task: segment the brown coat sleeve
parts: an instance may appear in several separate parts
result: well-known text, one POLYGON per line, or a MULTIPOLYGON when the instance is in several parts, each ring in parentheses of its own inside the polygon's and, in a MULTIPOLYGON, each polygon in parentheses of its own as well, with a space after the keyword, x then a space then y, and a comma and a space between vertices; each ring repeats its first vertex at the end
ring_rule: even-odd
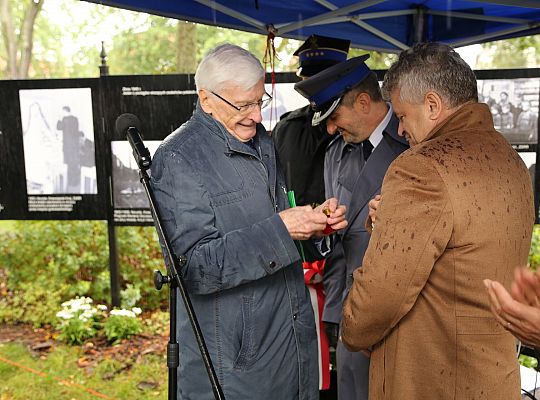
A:
POLYGON ((354 351, 365 349, 381 341, 411 309, 429 277, 435 261, 444 252, 452 234, 452 212, 444 182, 430 160, 419 154, 413 153, 397 159, 390 167, 385 177, 382 188, 382 200, 378 209, 376 229, 374 229, 362 266, 354 272, 354 281, 344 305, 342 324, 342 339, 347 348, 354 351))

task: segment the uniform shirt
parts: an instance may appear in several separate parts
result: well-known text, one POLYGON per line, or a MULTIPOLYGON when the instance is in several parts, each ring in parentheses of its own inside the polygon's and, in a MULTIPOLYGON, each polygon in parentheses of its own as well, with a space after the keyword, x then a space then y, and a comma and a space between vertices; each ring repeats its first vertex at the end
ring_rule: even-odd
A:
MULTIPOLYGON (((341 153, 333 160, 326 159, 326 168, 338 169, 337 179, 332 182, 327 182, 327 187, 332 187, 332 193, 327 193, 327 197, 332 196, 336 197, 339 203, 349 207, 351 196, 356 180, 365 164, 361 143, 346 143, 342 146, 341 153)), ((385 117, 379 124, 368 138, 373 147, 373 152, 377 148, 383 137, 383 132, 390 120, 393 112, 392 105, 388 103, 388 111, 385 117)), ((338 145, 338 142, 344 138, 338 137, 329 145, 329 149, 333 146, 338 145)))

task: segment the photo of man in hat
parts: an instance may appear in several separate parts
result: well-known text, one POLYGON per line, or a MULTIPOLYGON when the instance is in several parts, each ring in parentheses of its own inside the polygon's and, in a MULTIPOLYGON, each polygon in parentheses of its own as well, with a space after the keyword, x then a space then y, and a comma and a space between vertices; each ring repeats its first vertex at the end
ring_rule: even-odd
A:
MULTIPOLYGON (((312 121, 313 126, 323 125, 334 138, 326 149, 324 175, 326 196, 331 194, 347 207, 348 227, 335 234, 331 253, 337 261, 328 265, 325 275, 326 302, 334 305, 336 312, 323 314, 323 320, 327 323, 340 324, 343 300, 352 284, 352 272, 361 265, 371 235, 364 225, 369 211, 368 202, 380 192, 384 176, 391 162, 408 147, 407 141, 397 133, 399 122, 395 116, 391 104, 383 100, 376 74, 367 67, 365 60, 370 56, 364 55, 338 64, 295 85, 295 89, 309 100, 315 112, 312 121)), ((339 340, 337 347, 338 400, 368 400, 369 354, 349 352, 339 340)))

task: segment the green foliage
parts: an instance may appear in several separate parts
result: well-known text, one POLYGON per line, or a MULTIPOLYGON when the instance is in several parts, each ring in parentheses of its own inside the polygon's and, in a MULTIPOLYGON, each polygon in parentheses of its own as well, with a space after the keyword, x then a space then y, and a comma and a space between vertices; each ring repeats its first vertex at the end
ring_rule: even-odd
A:
POLYGON ((59 339, 69 344, 80 344, 86 340, 95 336, 101 326, 100 322, 103 318, 106 307, 99 305, 96 307, 92 306, 93 299, 86 297, 72 299, 66 302, 62 303, 62 310, 55 314, 59 321, 57 327, 60 331, 59 339))
POLYGON ((476 68, 480 69, 501 68, 510 68, 537 67, 540 62, 540 55, 538 51, 540 47, 540 35, 529 36, 486 43, 482 45, 482 57, 478 60, 476 68))
POLYGON ((538 366, 538 362, 537 359, 532 357, 521 354, 520 354, 518 359, 519 363, 525 367, 530 368, 535 368, 538 366))
MULTIPOLYGON (((97 77, 100 60, 101 41, 104 40, 111 74, 147 74, 194 73, 197 64, 211 47, 226 41, 243 46, 262 60, 266 46, 266 36, 258 34, 199 24, 191 24, 173 19, 72 0, 55 0, 55 2, 46 1, 35 21, 33 55, 29 77, 38 78, 97 77), (69 44, 58 47, 58 43, 69 44)), ((483 44, 476 65, 477 69, 536 67, 540 62, 540 35, 525 37, 487 43, 483 44)), ((296 71, 297 59, 290 56, 302 41, 284 38, 276 38, 276 71, 296 71)), ((398 55, 369 51, 370 58, 367 62, 370 67, 376 69, 387 69, 398 55)), ((27 7, 32 0, 6 0, 11 3, 13 24, 20 27, 27 7)), ((5 43, 0 43, 0 68, 5 68, 6 62, 5 43)), ((367 52, 362 49, 350 49, 350 58, 367 52)))
POLYGON ((59 290, 63 298, 72 298, 78 295, 88 295, 99 300, 107 300, 93 293, 94 277, 100 272, 108 270, 108 246, 106 232, 106 224, 102 221, 18 221, 15 225, 15 231, 6 233, 0 233, 0 266, 7 271, 7 278, 10 289, 29 289, 28 285, 40 286, 50 291, 59 290))
POLYGON ((167 311, 156 310, 156 311, 146 316, 143 321, 143 332, 147 334, 154 335, 167 335, 169 331, 170 319, 170 313, 167 311))
POLYGON ((125 309, 115 309, 106 314, 106 306, 102 305, 93 306, 93 299, 86 297, 79 297, 62 303, 62 309, 56 315, 58 322, 56 327, 60 332, 58 339, 68 344, 74 345, 83 343, 87 339, 104 334, 110 342, 116 343, 123 339, 142 332, 142 325, 137 317, 141 312, 140 308, 134 307, 129 310, 125 309))
POLYGON ((20 287, 20 289, 10 292, 5 296, 0 296, 0 323, 5 322, 11 323, 24 322, 30 323, 37 327, 50 324, 55 320, 55 315, 58 305, 61 301, 61 289, 44 286, 31 282, 24 282, 20 287))
MULTIPOLYGON (((158 240, 156 231, 154 227, 132 226, 128 227, 118 227, 116 230, 117 234, 119 258, 119 266, 122 276, 123 282, 127 282, 131 283, 132 291, 138 290, 141 296, 138 304, 146 310, 152 310, 167 304, 167 296, 165 290, 157 291, 153 285, 153 271, 160 269, 164 272, 164 263, 158 240)), ((128 307, 133 305, 123 303, 123 306, 128 307)))
POLYGON ((75 345, 83 343, 87 339, 94 337, 97 331, 94 326, 86 321, 77 318, 73 318, 61 327, 61 332, 58 338, 64 342, 68 344, 75 345))
MULTIPOLYGON (((111 304, 107 226, 105 221, 10 221, 7 225, 11 229, 0 229, 0 322, 30 322, 36 326, 55 323, 55 314, 60 303, 78 296, 89 296, 99 303, 111 304)), ((167 305, 167 296, 165 291, 158 291, 154 288, 152 274, 154 269, 163 269, 163 261, 154 227, 123 227, 117 229, 118 253, 118 260, 121 277, 122 298, 127 303, 123 306, 132 307, 137 302, 148 311, 167 305)))
POLYGON ((0 296, 0 321, 32 322, 36 325, 54 322, 54 311, 60 302, 77 296, 88 295, 100 301, 107 301, 110 295, 108 290, 103 290, 102 281, 95 279, 108 270, 108 255, 105 223, 98 221, 19 221, 14 224, 14 230, 0 232, 0 269, 5 275, 6 292, 0 296))
POLYGON ((108 340, 113 343, 117 343, 123 339, 125 339, 142 331, 142 326, 139 320, 137 319, 134 311, 124 310, 112 310, 111 313, 104 323, 104 331, 108 340))
POLYGON ((126 289, 122 290, 120 294, 121 296, 121 302, 124 307, 129 308, 134 307, 141 298, 141 295, 139 287, 129 283, 126 285, 126 289))
POLYGON ((370 56, 366 63, 371 69, 379 69, 386 70, 397 60, 398 56, 397 54, 384 53, 373 51, 368 51, 361 49, 353 48, 355 49, 350 49, 348 57, 350 58, 359 56, 365 54, 369 54, 370 56))
POLYGON ((531 246, 528 259, 529 266, 533 271, 537 270, 540 264, 540 225, 535 225, 533 229, 532 239, 531 246))
POLYGON ((148 16, 145 20, 130 24, 128 29, 114 36, 113 46, 110 51, 109 62, 111 74, 163 74, 176 72, 175 62, 176 58, 176 25, 179 21, 156 16, 148 16))
POLYGON ((58 43, 62 43, 65 39, 66 30, 62 29, 61 21, 58 21, 51 17, 46 9, 47 1, 44 6, 37 16, 34 26, 34 33, 33 38, 34 42, 32 58, 29 73, 29 78, 43 78, 64 77, 69 76, 69 70, 65 56, 63 46, 58 46, 58 43))

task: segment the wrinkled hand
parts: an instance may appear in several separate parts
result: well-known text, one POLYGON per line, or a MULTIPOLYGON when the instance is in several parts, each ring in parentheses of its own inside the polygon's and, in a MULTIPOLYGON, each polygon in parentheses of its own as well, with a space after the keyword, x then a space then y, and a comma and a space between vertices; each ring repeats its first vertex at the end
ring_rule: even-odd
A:
POLYGON ((317 211, 309 206, 301 206, 290 208, 280 212, 279 214, 293 240, 304 240, 308 239, 315 234, 323 231, 326 225, 328 218, 321 211, 317 211))
POLYGON ((382 196, 377 194, 374 198, 369 201, 368 205, 369 213, 369 217, 371 220, 372 227, 375 223, 376 219, 377 208, 378 209, 382 196))
POLYGON ((322 213, 327 217, 327 225, 332 228, 333 231, 336 231, 345 228, 348 224, 345 218, 346 210, 346 206, 338 204, 337 198, 329 198, 323 203, 314 209, 314 211, 322 213))
POLYGON ((525 268, 516 268, 510 294, 499 282, 486 279, 484 282, 488 292, 491 310, 498 322, 506 329, 523 342, 536 348, 540 348, 540 273, 534 274, 525 268))

